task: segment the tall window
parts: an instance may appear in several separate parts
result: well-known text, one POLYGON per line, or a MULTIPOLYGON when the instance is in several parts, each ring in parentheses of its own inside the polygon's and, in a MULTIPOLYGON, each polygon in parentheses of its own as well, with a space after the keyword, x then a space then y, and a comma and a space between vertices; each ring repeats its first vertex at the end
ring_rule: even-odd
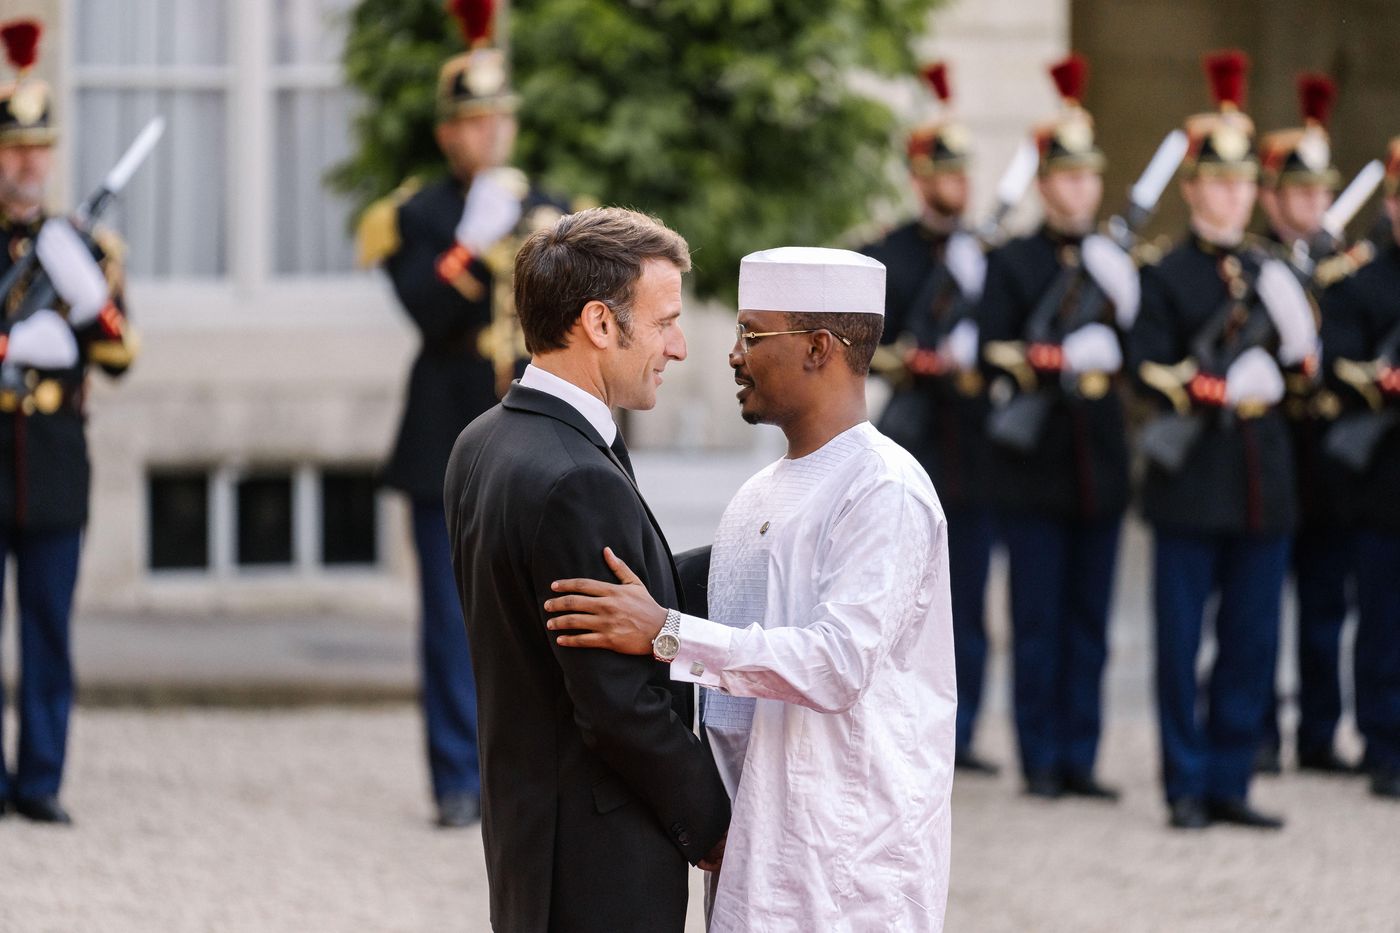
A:
POLYGON ((159 113, 168 120, 166 138, 130 185, 121 202, 103 219, 130 240, 129 271, 133 275, 169 278, 223 276, 229 269, 227 167, 231 85, 234 77, 226 41, 233 0, 75 0, 69 22, 74 34, 75 82, 74 113, 68 120, 60 113, 61 129, 73 142, 78 198, 93 190, 146 122, 159 113))
POLYGON ((327 168, 351 154, 350 126, 355 98, 343 85, 339 62, 353 0, 276 0, 273 84, 275 97, 274 227, 276 247, 273 268, 279 274, 334 273, 352 268, 353 248, 347 233, 348 203, 330 194, 321 180, 327 168))
POLYGON ((167 136, 105 220, 130 241, 129 268, 132 275, 164 279, 234 278, 256 288, 270 278, 336 274, 352 269, 353 248, 347 228, 348 205, 323 185, 325 169, 348 154, 353 97, 343 84, 338 63, 351 0, 72 0, 70 20, 74 38, 73 118, 62 122, 73 144, 75 181, 80 198, 95 186, 144 124, 157 113, 167 117, 167 136))

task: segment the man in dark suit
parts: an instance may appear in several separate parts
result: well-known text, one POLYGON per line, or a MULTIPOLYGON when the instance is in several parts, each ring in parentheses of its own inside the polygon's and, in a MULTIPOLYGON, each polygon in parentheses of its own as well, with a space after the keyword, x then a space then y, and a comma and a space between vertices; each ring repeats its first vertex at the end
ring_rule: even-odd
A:
POLYGON ((532 362, 501 403, 471 423, 458 439, 448 466, 445 501, 453 558, 478 687, 484 836, 494 928, 505 931, 680 932, 686 919, 687 862, 711 866, 729 822, 729 801, 713 761, 692 730, 693 696, 688 685, 672 684, 667 665, 650 658, 556 647, 543 608, 555 579, 605 575, 604 547, 611 546, 666 606, 678 604, 679 579, 667 543, 638 490, 609 408, 651 409, 666 365, 687 353, 680 326, 681 276, 690 266, 685 240, 652 219, 621 209, 593 209, 566 217, 527 240, 515 262, 515 301, 532 362))

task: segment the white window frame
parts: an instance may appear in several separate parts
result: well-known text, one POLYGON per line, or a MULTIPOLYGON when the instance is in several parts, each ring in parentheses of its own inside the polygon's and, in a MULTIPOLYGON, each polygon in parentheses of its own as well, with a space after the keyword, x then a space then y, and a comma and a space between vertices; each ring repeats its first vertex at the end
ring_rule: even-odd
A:
POLYGON ((67 119, 74 111, 80 88, 222 90, 227 108, 225 201, 226 207, 226 274, 218 277, 132 278, 129 289, 143 327, 200 327, 200 321, 236 319, 254 327, 324 320, 327 309, 333 309, 338 322, 354 326, 383 326, 385 309, 393 306, 387 283, 370 271, 359 270, 337 273, 277 274, 272 271, 276 92, 283 89, 334 89, 345 84, 339 64, 279 65, 275 60, 273 0, 230 0, 227 64, 214 66, 180 66, 143 69, 107 66, 80 66, 76 60, 75 30, 67 27, 76 11, 76 0, 58 0, 61 28, 58 33, 59 80, 55 89, 61 134, 53 188, 55 204, 68 208, 87 193, 75 191, 73 144, 82 144, 67 119))
MULTIPOLYGON (((169 470, 199 472, 208 478, 207 517, 209 563, 204 567, 154 568, 150 563, 151 528, 149 498, 144 503, 143 575, 147 581, 178 581, 205 580, 237 581, 381 577, 391 573, 390 493, 381 488, 374 492, 375 530, 375 558, 372 562, 325 565, 321 537, 321 478, 324 470, 362 469, 370 473, 375 468, 369 463, 350 462, 329 464, 311 463, 228 463, 198 468, 172 465, 169 470), (237 489, 239 482, 248 476, 289 474, 292 488, 292 562, 285 564, 246 565, 239 563, 237 551, 238 522, 237 489)), ((150 476, 167 470, 160 463, 147 465, 143 477, 144 496, 149 497, 150 476)))

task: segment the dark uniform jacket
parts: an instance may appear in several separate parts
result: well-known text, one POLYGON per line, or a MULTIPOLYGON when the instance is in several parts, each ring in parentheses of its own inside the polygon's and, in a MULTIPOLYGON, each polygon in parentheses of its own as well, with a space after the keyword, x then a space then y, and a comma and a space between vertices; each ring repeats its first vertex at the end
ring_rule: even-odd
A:
MULTIPOLYGON (((1281 410, 1276 406, 1259 417, 1244 419, 1224 409, 1203 409, 1206 427, 1179 472, 1172 476, 1155 465, 1148 465, 1141 502, 1146 519, 1155 525, 1175 531, 1230 534, 1279 534, 1292 532, 1297 520, 1295 473, 1289 427, 1281 410)), ((1144 360, 1172 366, 1193 354, 1192 345, 1203 329, 1226 305, 1229 291, 1220 267, 1226 256, 1236 256, 1245 269, 1256 271, 1269 254, 1257 243, 1248 239, 1236 250, 1222 250, 1191 235, 1156 265, 1143 267, 1141 308, 1130 337, 1130 370, 1137 376, 1144 360)), ((1277 355, 1279 343, 1277 332, 1270 327, 1263 348, 1277 355)), ((1251 315, 1267 315, 1267 310, 1255 300, 1251 315)))
MULTIPOLYGON (((1037 447, 1025 455, 995 443, 989 445, 988 483, 992 504, 1006 513, 1091 521, 1122 515, 1130 499, 1125 417, 1121 395, 1116 384, 1100 398, 1092 399, 1062 389, 1060 377, 1048 375, 1039 378, 1040 390, 1053 394, 1054 402, 1037 447)), ((1024 341, 1036 308, 1066 267, 1064 261, 1076 253, 1079 245, 1044 228, 1036 234, 1010 241, 990 254, 986 286, 978 312, 981 345, 985 348, 989 341, 1024 341)), ((1116 328, 1114 306, 1106 298, 1099 320, 1071 322, 1058 318, 1054 325, 1054 343, 1086 323, 1100 323, 1116 328)), ((1008 386, 1010 378, 988 365, 987 377, 1008 386)))
MULTIPOLYGON (((112 376, 123 374, 132 361, 133 347, 125 320, 119 255, 111 255, 95 240, 84 235, 107 275, 112 292, 112 308, 74 332, 79 350, 77 364, 65 370, 4 369, 14 383, 0 385, 0 526, 10 529, 43 531, 80 529, 88 519, 90 468, 85 430, 85 402, 88 366, 95 363, 112 376)), ((0 277, 31 249, 45 218, 41 217, 26 224, 0 218, 0 277)), ((35 274, 32 270, 6 298, 3 327, 6 334, 35 274)), ((103 235, 102 240, 113 253, 120 253, 116 238, 103 235)), ((67 307, 57 298, 50 307, 66 315, 67 307)))
MULTIPOLYGON (((498 402, 493 363, 482 351, 482 334, 492 323, 493 272, 481 257, 474 257, 466 271, 473 295, 438 276, 438 260, 455 244, 455 230, 464 209, 465 189, 456 179, 447 178, 425 186, 397 207, 398 249, 383 262, 397 295, 419 331, 423 343, 410 373, 405 407, 393 451, 384 472, 384 482, 416 499, 436 502, 441 497, 447 460, 458 435, 471 420, 498 402)), ((533 191, 523 205, 522 224, 529 222, 538 207, 549 205, 558 216, 558 204, 533 191)))
MULTIPOLYGON (((979 373, 970 378, 914 376, 912 384, 898 387, 878 427, 911 452, 929 474, 943 504, 954 507, 983 504, 986 495, 984 487, 986 450, 985 427, 987 405, 979 373)), ((886 320, 881 342, 886 345, 910 339, 919 348, 933 350, 959 320, 975 311, 943 264, 949 234, 936 232, 916 220, 899 227, 861 251, 886 265, 886 320)))
MULTIPOLYGON (((1375 361, 1384 343, 1400 326, 1400 248, 1393 239, 1379 247, 1376 257, 1351 277, 1342 280, 1324 293, 1322 326, 1323 368, 1336 392, 1354 412, 1366 407, 1352 389, 1336 377, 1335 364, 1340 359, 1367 362, 1375 361)), ((1355 521, 1359 526, 1390 533, 1400 533, 1400 429, 1391 429, 1379 443, 1367 472, 1359 476, 1340 467, 1333 467, 1349 479, 1349 501, 1354 508, 1355 521)), ((1392 411, 1400 409, 1400 401, 1389 395, 1383 402, 1392 411)))
POLYGON ((447 470, 446 505, 454 568, 466 619, 478 689, 484 837, 494 928, 499 931, 597 931, 601 933, 680 933, 685 922, 689 864, 704 857, 728 827, 729 801, 710 754, 692 730, 692 689, 670 681, 668 666, 648 658, 557 646, 542 609, 555 579, 578 577, 612 580, 601 551, 608 545, 639 575, 659 604, 677 607, 679 582, 666 542, 635 486, 587 420, 566 402, 516 384, 500 405, 477 419, 460 435, 447 470))

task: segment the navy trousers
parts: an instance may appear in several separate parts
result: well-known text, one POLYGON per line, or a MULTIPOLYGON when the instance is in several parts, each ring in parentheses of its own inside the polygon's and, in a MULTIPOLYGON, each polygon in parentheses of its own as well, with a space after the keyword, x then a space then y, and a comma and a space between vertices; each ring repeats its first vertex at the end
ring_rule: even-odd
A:
MULTIPOLYGON (((15 555, 18 606, 20 663, 18 756, 13 777, 4 763, 3 739, 0 735, 0 797, 32 799, 58 795, 65 757, 68 723, 75 690, 70 651, 70 615, 78 570, 81 530, 30 532, 0 528, 0 588, 8 555, 15 555)), ((5 700, 0 695, 0 715, 5 700)))
MULTIPOLYGON (((1322 528, 1304 531, 1295 538, 1291 563, 1298 608, 1298 699, 1300 716, 1297 733, 1297 748, 1300 754, 1322 754, 1333 750, 1335 734, 1343 710, 1340 679, 1341 635, 1351 602, 1349 587, 1355 568, 1355 532, 1350 529, 1322 528)), ((1265 718, 1265 745, 1277 750, 1281 744, 1277 698, 1265 718)))
POLYGON ((1243 799, 1247 795, 1255 752, 1263 736, 1264 718, 1273 694, 1278 647, 1282 589, 1290 548, 1287 536, 1245 536, 1179 533, 1158 529, 1155 534, 1154 601, 1156 621, 1156 685, 1166 800, 1189 798, 1217 800, 1243 799), (1198 683, 1196 667, 1205 621, 1205 609, 1213 592, 1220 596, 1214 619, 1217 655, 1204 684, 1198 683))
POLYGON ((957 684, 956 747, 960 750, 971 749, 975 724, 982 698, 988 647, 985 619, 985 596, 991 551, 994 540, 993 522, 989 511, 980 507, 945 507, 948 529, 951 598, 953 619, 955 665, 957 684))
POLYGON ((1400 534, 1363 531, 1357 535, 1357 557, 1359 620, 1355 645, 1355 679, 1358 728, 1366 742, 1365 764, 1371 769, 1400 770, 1400 534))
POLYGON ((1008 551, 1013 642, 1014 710, 1022 770, 1027 776, 1041 774, 1092 774, 1101 732, 1102 679, 1107 657, 1107 631, 1121 519, 1091 523, 1027 516, 1002 516, 999 526, 1008 551))
POLYGON ((420 655, 422 682, 421 687, 432 789, 436 800, 462 793, 480 795, 480 783, 477 738, 477 710, 475 684, 464 620, 454 578, 443 504, 417 500, 412 507, 413 530, 419 566, 421 601, 420 655))

